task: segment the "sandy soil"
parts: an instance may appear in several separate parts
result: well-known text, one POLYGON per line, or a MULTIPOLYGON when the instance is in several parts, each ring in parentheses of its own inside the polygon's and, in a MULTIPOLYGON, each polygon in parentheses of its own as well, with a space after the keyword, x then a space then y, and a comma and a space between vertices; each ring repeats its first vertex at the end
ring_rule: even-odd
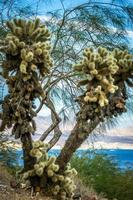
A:
POLYGON ((31 193, 29 190, 29 192, 22 189, 17 188, 17 187, 13 189, 10 185, 11 184, 10 181, 14 179, 13 178, 4 167, 0 166, 0 200, 53 200, 47 197, 39 197, 41 196, 33 197, 32 198, 31 193))

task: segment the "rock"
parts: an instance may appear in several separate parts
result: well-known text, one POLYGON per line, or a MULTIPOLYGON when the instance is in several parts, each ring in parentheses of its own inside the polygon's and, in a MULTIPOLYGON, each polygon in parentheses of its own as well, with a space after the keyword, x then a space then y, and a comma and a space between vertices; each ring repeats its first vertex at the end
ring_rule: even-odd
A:
POLYGON ((82 194, 78 193, 73 196, 73 200, 81 200, 81 195, 82 194))
POLYGON ((86 196, 85 196, 81 199, 84 200, 96 200, 98 199, 94 196, 92 197, 86 196))
POLYGON ((15 189, 18 187, 18 182, 14 179, 10 181, 10 186, 15 189))

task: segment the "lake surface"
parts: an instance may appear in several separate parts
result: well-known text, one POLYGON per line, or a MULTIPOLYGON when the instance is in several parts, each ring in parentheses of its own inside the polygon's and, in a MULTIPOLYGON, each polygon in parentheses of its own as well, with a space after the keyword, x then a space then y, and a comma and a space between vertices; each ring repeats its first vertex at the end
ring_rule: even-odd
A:
MULTIPOLYGON (((114 158, 112 159, 118 163, 118 167, 122 168, 120 169, 132 168, 133 170, 133 150, 125 149, 101 149, 99 150, 79 150, 75 153, 79 156, 87 156, 85 155, 92 156, 92 157, 96 154, 103 154, 108 156, 112 158, 114 158)), ((57 156, 60 152, 60 150, 56 149, 52 149, 54 150, 50 150, 49 154, 50 156, 53 155, 57 156)), ((22 155, 22 151, 17 151, 17 153, 19 160, 19 165, 22 165, 23 163, 22 158, 21 160, 22 155)))

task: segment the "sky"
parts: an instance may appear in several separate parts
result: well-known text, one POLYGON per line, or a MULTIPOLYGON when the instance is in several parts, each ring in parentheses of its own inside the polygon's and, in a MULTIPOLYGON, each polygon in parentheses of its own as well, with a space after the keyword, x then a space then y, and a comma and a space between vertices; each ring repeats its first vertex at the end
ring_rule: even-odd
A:
MULTIPOLYGON (((74 7, 87 2, 87 0, 40 0, 41 1, 35 0, 34 1, 28 0, 23 0, 22 3, 24 5, 29 5, 36 9, 37 6, 37 9, 39 12, 40 17, 48 16, 48 12, 55 10, 59 10, 68 9, 68 8, 71 9, 74 7)), ((133 30, 131 28, 127 27, 128 38, 130 45, 130 46, 133 50, 133 30)), ((125 6, 128 5, 133 5, 133 0, 114 0, 114 3, 120 6, 122 1, 125 6)), ((111 2, 111 0, 88 0, 90 2, 98 2, 107 3, 107 4, 111 2)))
MULTIPOLYGON (((100 2, 109 3, 112 1, 110 0, 87 0, 89 1, 85 0, 40 0, 39 3, 38 8, 41 12, 43 14, 49 11, 58 9, 62 9, 62 3, 64 6, 64 8, 71 8, 87 2, 100 2)), ((116 5, 121 5, 121 1, 122 3, 123 1, 124 5, 133 5, 133 1, 131 0, 114 0, 114 3, 118 4, 116 5)), ((37 5, 38 0, 30 1, 32 0, 24 0, 23 3, 28 5, 29 4, 35 6, 37 5)))

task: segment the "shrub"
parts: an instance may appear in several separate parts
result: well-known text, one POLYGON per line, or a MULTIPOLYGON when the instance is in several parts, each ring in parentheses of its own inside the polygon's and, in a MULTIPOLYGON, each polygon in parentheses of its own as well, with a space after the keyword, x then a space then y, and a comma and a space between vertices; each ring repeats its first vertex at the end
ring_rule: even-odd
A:
POLYGON ((92 187, 99 193, 104 193, 109 200, 111 200, 115 198, 119 200, 132 200, 133 198, 133 170, 128 169, 124 171, 120 170, 117 164, 113 159, 113 158, 106 155, 104 155, 96 154, 92 156, 88 156, 88 154, 84 155, 80 156, 82 157, 74 156, 71 161, 72 167, 74 167, 78 172, 79 176, 85 185, 88 186, 92 187))

